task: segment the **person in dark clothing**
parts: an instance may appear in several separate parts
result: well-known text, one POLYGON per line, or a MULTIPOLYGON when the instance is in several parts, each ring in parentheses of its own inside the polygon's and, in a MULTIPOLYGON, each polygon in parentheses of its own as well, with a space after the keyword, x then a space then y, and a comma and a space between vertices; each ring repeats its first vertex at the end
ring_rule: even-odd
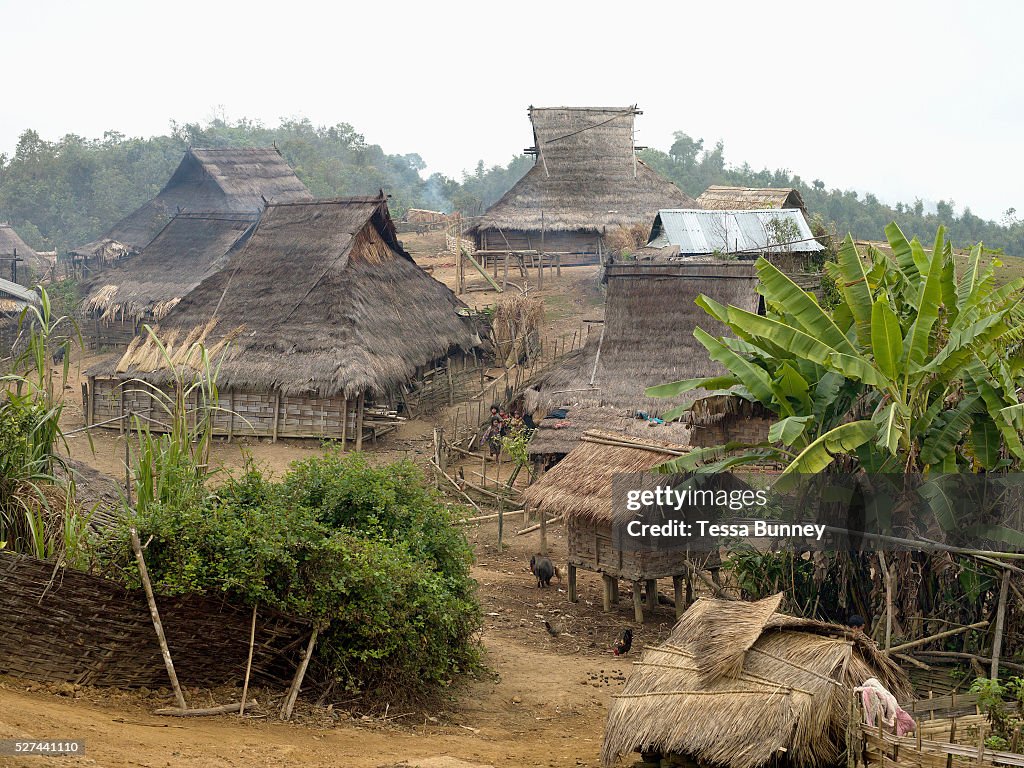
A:
POLYGON ((502 441, 507 432, 505 423, 500 416, 492 416, 488 430, 485 433, 482 440, 482 444, 487 446, 492 459, 498 462, 502 448, 502 441))
POLYGON ((852 629, 863 631, 864 630, 865 622, 864 618, 858 614, 851 614, 847 621, 847 626, 852 629))

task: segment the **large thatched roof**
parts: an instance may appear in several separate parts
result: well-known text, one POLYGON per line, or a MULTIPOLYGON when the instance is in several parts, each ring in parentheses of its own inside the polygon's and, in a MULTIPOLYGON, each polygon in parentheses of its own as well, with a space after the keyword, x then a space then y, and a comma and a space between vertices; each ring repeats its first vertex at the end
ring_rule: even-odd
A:
POLYGON ((698 326, 714 336, 724 335, 727 329, 694 304, 697 297, 703 293, 720 303, 757 311, 759 303, 756 274, 753 262, 707 261, 695 263, 663 264, 614 264, 608 266, 604 329, 600 334, 592 333, 587 344, 540 377, 527 394, 530 401, 545 412, 556 406, 593 405, 642 410, 656 416, 673 406, 700 396, 698 391, 677 398, 655 399, 644 396, 647 387, 679 380, 723 374, 726 369, 710 359, 705 348, 692 336, 698 326))
POLYGON ((12 276, 11 265, 12 261, 16 256, 19 261, 17 265, 17 283, 24 285, 29 285, 31 279, 40 280, 46 273, 51 265, 47 259, 39 254, 26 243, 22 239, 10 224, 0 223, 0 271, 0 278, 9 280, 12 276))
POLYGON ((705 209, 725 210, 734 209, 800 209, 806 216, 806 208, 801 193, 796 188, 767 188, 735 187, 712 185, 697 198, 698 207, 705 209))
POLYGON ((84 308, 108 318, 124 316, 139 319, 150 315, 159 320, 191 290, 223 266, 231 249, 241 244, 259 216, 254 213, 180 213, 173 218, 141 253, 123 260, 112 268, 98 273, 83 285, 85 293, 84 308))
POLYGON ((266 203, 311 200, 312 196, 276 148, 243 148, 197 149, 189 148, 168 182, 157 196, 117 223, 106 233, 95 241, 70 251, 72 256, 92 257, 103 251, 116 254, 118 245, 128 253, 139 251, 151 241, 178 211, 258 213, 266 203))
POLYGON ((634 117, 641 113, 635 107, 615 108, 540 108, 530 107, 529 114, 533 126, 535 166, 478 220, 476 227, 523 231, 602 231, 608 228, 638 224, 649 225, 658 209, 670 207, 696 207, 695 201, 638 159, 634 147, 634 117))
POLYGON ((702 598, 688 609, 663 645, 645 652, 609 709, 601 760, 610 767, 619 756, 638 750, 683 754, 703 764, 735 768, 755 768, 779 761, 796 768, 815 768, 838 765, 845 748, 844 738, 852 689, 874 676, 900 700, 910 694, 905 674, 864 635, 839 626, 778 614, 782 594, 753 603, 702 598))
MULTIPOLYGON (((175 365, 194 364, 193 343, 202 342, 220 369, 219 386, 260 391, 279 390, 286 394, 314 393, 320 396, 378 394, 393 391, 415 375, 417 367, 427 365, 456 349, 471 350, 480 342, 469 322, 457 313, 463 306, 451 291, 419 268, 397 240, 384 195, 268 206, 246 244, 233 252, 224 269, 207 278, 166 315, 157 331, 175 365)), ((158 384, 168 380, 170 373, 153 339, 138 337, 115 365, 121 377, 136 376, 158 384)))
MULTIPOLYGON (((612 483, 614 475, 648 472, 658 465, 687 451, 685 446, 643 436, 597 430, 591 430, 584 433, 580 441, 563 460, 542 475, 540 479, 524 490, 522 500, 532 508, 559 515, 564 514, 566 518, 581 517, 604 523, 611 523, 615 514, 612 501, 612 483)), ((616 511, 621 514, 630 514, 623 509, 616 511)))

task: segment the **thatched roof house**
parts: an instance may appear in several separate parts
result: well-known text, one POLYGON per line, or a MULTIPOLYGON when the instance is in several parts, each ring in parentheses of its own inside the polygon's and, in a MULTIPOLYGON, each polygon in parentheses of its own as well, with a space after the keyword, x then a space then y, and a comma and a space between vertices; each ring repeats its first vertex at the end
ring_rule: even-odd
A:
MULTIPOLYGON (((107 324, 122 321, 129 327, 129 337, 134 336, 138 323, 159 321, 190 291, 224 266, 230 251, 242 245, 259 217, 254 213, 178 213, 141 253, 93 276, 85 281, 83 308, 98 322, 107 324)), ((103 338, 102 329, 96 329, 96 338, 103 338)))
POLYGON ((735 187, 712 185, 697 198, 697 207, 712 210, 757 209, 797 209, 807 216, 807 210, 801 194, 796 188, 767 188, 735 187))
MULTIPOLYGON (((0 362, 14 355, 16 342, 19 351, 22 347, 22 343, 27 336, 27 329, 19 328, 22 312, 28 307, 39 303, 39 296, 35 291, 8 280, 0 278, 0 362)), ((0 370, 5 366, 0 365, 0 370)))
POLYGON ((150 243, 176 213, 181 211, 204 212, 260 213, 266 203, 311 200, 312 196, 276 148, 231 148, 201 149, 189 148, 171 178, 157 196, 117 223, 99 239, 68 252, 72 262, 93 269, 101 268, 113 261, 138 252, 150 243))
POLYGON ((607 250, 603 237, 617 228, 648 227, 658 209, 670 207, 695 207, 694 200, 637 158, 634 140, 634 120, 641 112, 634 106, 614 108, 583 107, 529 108, 529 116, 533 126, 534 146, 527 151, 535 155, 535 166, 478 220, 474 228, 478 250, 541 250, 566 254, 562 264, 594 262, 599 254, 607 250))
MULTIPOLYGON (((612 486, 615 475, 649 472, 658 465, 687 451, 686 446, 652 438, 596 429, 586 431, 577 444, 560 462, 523 491, 523 501, 527 506, 551 517, 563 515, 567 531, 569 600, 576 601, 576 568, 602 573, 605 588, 604 605, 606 612, 617 600, 619 579, 633 582, 635 620, 643 622, 642 585, 647 586, 648 608, 656 607, 657 579, 672 576, 678 593, 681 577, 687 573, 686 560, 676 552, 625 551, 614 546, 613 526, 617 521, 617 515, 632 515, 624 509, 614 509, 612 486)), ((682 609, 681 601, 677 601, 677 611, 682 609)))
POLYGON ((10 224, 0 223, 0 279, 8 280, 24 286, 28 286, 44 278, 50 270, 51 265, 50 261, 30 247, 18 234, 10 224))
MULTIPOLYGON (((760 297, 756 290, 757 278, 753 263, 736 261, 712 261, 695 263, 649 264, 620 263, 608 265, 604 328, 600 334, 591 334, 587 344, 538 378, 524 394, 525 407, 543 416, 556 407, 607 406, 657 416, 675 406, 698 398, 700 391, 673 398, 647 398, 644 391, 654 385, 724 373, 725 368, 711 360, 705 348, 692 336, 698 327, 715 336, 723 336, 728 330, 694 303, 702 293, 722 304, 758 312, 760 297)), ((752 410, 740 412, 747 406, 732 403, 733 398, 722 398, 723 413, 709 414, 696 423, 690 442, 702 445, 719 444, 709 430, 725 418, 757 416, 752 410)), ((749 422, 754 443, 768 428, 755 418, 749 422)), ((744 425, 732 425, 741 431, 744 425)))
POLYGON ((815 768, 838 765, 845 750, 845 736, 852 690, 874 676, 900 700, 909 694, 908 682, 900 669, 865 636, 836 625, 779 614, 782 594, 753 603, 702 599, 691 605, 663 645, 643 653, 620 694, 614 695, 609 711, 602 753, 603 764, 611 767, 619 757, 634 751, 685 756, 698 763, 729 768, 758 768, 769 765, 815 768))
MULTIPOLYGON (((384 195, 269 205, 246 242, 232 252, 224 268, 204 280, 167 313, 156 330, 175 367, 196 365, 194 343, 203 343, 218 369, 220 390, 251 394, 273 404, 294 399, 297 419, 306 407, 305 425, 291 422, 294 427, 331 427, 317 420, 318 409, 336 406, 347 414, 349 401, 357 401, 356 413, 362 414, 364 400, 394 410, 412 380, 453 358, 472 354, 480 341, 471 323, 459 313, 464 307, 451 291, 417 266, 398 240, 384 195)), ((173 377, 154 339, 137 337, 120 359, 89 372, 93 377, 141 378, 159 386, 169 384, 173 377)), ((281 418, 288 422, 292 415, 269 406, 276 436, 281 418)))

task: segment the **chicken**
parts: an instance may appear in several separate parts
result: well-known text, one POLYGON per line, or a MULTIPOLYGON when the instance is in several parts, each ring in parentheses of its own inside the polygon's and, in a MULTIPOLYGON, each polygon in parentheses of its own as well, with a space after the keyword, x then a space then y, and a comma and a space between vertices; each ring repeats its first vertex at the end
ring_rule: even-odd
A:
POLYGON ((615 656, 622 656, 630 651, 633 637, 631 629, 627 628, 626 627, 615 642, 613 648, 613 652, 615 656))

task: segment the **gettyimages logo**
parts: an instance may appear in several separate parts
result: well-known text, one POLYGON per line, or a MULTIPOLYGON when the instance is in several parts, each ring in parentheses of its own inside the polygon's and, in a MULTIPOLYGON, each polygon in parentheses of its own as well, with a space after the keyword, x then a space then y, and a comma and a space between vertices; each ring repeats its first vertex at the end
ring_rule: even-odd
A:
POLYGON ((744 541, 759 548, 802 551, 827 550, 862 551, 876 548, 918 550, 960 548, 1024 551, 1024 523, 1018 509, 1024 508, 1024 474, 1000 475, 832 475, 780 476, 760 473, 726 473, 686 477, 646 474, 615 475, 612 486, 612 536, 615 547, 627 551, 715 551, 731 542, 744 541))

